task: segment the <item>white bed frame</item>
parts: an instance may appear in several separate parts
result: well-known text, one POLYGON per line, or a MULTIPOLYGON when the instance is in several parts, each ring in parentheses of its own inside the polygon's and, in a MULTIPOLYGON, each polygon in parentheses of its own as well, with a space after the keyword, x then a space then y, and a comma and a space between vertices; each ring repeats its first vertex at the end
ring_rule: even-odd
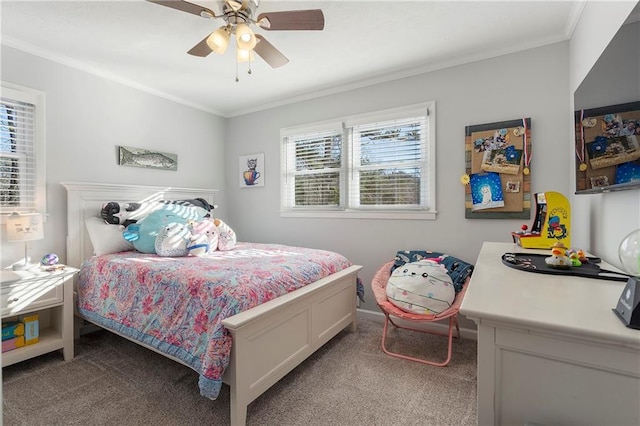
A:
MULTIPOLYGON (((350 325, 351 331, 356 331, 356 276, 362 266, 355 265, 344 270, 249 310, 226 319, 223 323, 233 336, 233 341, 230 364, 224 374, 223 381, 231 387, 231 425, 245 425, 248 405, 343 329, 350 325)), ((62 182, 67 191, 67 264, 79 268, 83 260, 93 255, 90 241, 84 223, 87 217, 98 216, 102 204, 110 201, 123 202, 137 202, 145 200, 204 198, 213 205, 216 190, 208 189, 176 188, 132 185, 62 182)))

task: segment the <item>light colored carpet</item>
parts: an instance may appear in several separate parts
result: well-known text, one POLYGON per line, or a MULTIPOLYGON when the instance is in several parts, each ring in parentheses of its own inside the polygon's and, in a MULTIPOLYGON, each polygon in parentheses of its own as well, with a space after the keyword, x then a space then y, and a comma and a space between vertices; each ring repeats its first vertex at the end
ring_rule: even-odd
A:
MULTIPOLYGON (((454 350, 451 363, 446 367, 433 367, 386 356, 380 349, 382 323, 360 318, 356 334, 345 330, 256 400, 248 406, 248 425, 477 425, 476 394, 476 342, 468 339, 454 340, 454 350)), ((80 337, 75 344, 76 358, 70 362, 64 362, 60 353, 53 353, 3 368, 3 410, 4 425, 219 425, 229 425, 229 388, 225 385, 218 400, 212 401, 200 396, 197 384, 198 375, 190 369, 106 331, 101 331, 80 337)), ((443 360, 446 353, 446 338, 401 330, 393 330, 390 335, 390 349, 402 348, 406 353, 416 355, 428 353, 443 360)))

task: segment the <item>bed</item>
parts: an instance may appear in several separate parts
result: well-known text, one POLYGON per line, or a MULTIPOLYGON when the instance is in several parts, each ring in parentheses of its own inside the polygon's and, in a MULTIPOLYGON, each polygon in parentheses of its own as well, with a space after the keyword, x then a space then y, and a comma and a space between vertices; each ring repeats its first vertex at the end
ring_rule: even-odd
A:
MULTIPOLYGON (((265 296, 254 296, 241 312, 230 316, 220 315, 221 325, 232 341, 228 359, 207 364, 207 372, 216 371, 220 373, 222 381, 231 387, 231 425, 242 425, 246 423, 247 405, 270 387, 343 329, 356 330, 356 290, 357 274, 361 267, 347 262, 339 266, 322 267, 326 276, 319 278, 316 273, 302 272, 285 285, 286 290, 271 287, 265 296), (294 282, 304 277, 312 282, 299 288, 294 282), (228 362, 228 366, 222 370, 217 369, 228 362), (269 301, 255 305, 264 299, 269 301)), ((115 201, 125 203, 147 200, 175 200, 201 198, 214 205, 215 190, 203 189, 154 187, 150 186, 62 182, 67 191, 68 234, 67 239, 67 264, 76 267, 99 260, 102 266, 120 262, 125 258, 137 258, 138 263, 151 256, 135 252, 95 257, 85 225, 86 218, 97 216, 103 203, 115 201)), ((103 321, 108 315, 93 315, 91 306, 85 304, 77 313, 81 318, 120 335, 198 371, 200 365, 170 345, 159 345, 157 341, 163 341, 160 328, 152 333, 137 333, 131 328, 117 325, 116 321, 103 321)), ((315 252, 308 249, 266 244, 238 243, 237 250, 217 253, 217 262, 226 257, 235 258, 232 269, 240 268, 252 254, 260 253, 265 257, 277 258, 284 267, 294 271, 302 270, 305 256, 315 252)), ((199 383, 202 394, 211 398, 217 394, 216 384, 209 381, 211 375, 201 374, 199 383)), ((189 262, 206 262, 204 258, 184 258, 189 262)), ((116 271, 121 268, 112 264, 106 270, 116 271)), ((162 258, 163 262, 172 263, 174 259, 162 258)), ((202 271, 207 268, 201 265, 194 268, 202 271)), ((119 279, 114 273, 110 278, 119 279)))

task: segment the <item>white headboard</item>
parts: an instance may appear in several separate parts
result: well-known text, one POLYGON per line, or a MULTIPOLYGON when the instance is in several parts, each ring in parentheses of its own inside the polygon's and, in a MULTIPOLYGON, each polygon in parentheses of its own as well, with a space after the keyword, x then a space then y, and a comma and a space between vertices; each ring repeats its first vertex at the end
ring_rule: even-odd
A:
POLYGON ((101 208, 104 203, 113 201, 123 203, 159 200, 173 200, 203 198, 210 204, 214 205, 214 196, 217 190, 211 189, 164 187, 133 185, 74 182, 60 182, 67 190, 67 264, 74 267, 80 267, 83 260, 93 255, 93 249, 85 225, 85 220, 90 217, 100 217, 101 208))

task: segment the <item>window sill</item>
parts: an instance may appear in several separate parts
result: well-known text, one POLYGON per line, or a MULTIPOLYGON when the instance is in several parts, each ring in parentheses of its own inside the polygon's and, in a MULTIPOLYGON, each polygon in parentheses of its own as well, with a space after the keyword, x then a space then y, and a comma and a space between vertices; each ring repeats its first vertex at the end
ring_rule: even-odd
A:
POLYGON ((343 211, 281 211, 280 217, 303 218, 325 218, 348 219, 374 219, 397 220, 436 220, 437 211, 371 211, 349 210, 343 211))

